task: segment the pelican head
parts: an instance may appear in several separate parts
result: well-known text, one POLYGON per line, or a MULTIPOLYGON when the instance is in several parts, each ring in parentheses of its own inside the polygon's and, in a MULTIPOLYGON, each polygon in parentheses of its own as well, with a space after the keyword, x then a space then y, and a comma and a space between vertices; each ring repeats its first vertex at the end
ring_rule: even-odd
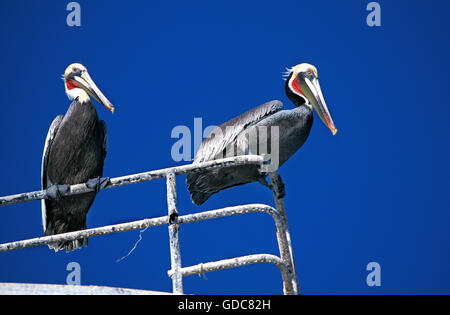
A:
POLYGON ((77 99, 81 102, 88 101, 89 99, 89 95, 93 97, 97 101, 113 113, 115 109, 113 105, 109 101, 98 88, 89 75, 86 68, 81 64, 77 63, 73 63, 67 67, 64 73, 64 79, 65 89, 67 96, 71 99, 79 98, 77 99))
POLYGON ((335 135, 337 131, 326 104, 324 100, 318 79, 318 73, 316 67, 310 64, 303 63, 289 69, 288 68, 286 83, 286 93, 290 100, 297 106, 305 104, 314 108, 322 121, 331 131, 335 135))

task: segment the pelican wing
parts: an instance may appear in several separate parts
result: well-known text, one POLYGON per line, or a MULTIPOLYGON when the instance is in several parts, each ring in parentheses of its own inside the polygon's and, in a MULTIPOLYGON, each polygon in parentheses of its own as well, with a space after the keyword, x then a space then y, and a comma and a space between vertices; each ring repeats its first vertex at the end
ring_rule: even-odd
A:
POLYGON ((234 118, 222 124, 214 129, 211 133, 202 143, 194 159, 194 163, 199 163, 216 159, 217 158, 223 157, 223 151, 237 138, 240 133, 250 126, 255 124, 267 117, 283 109, 283 105, 280 101, 274 100, 261 105, 234 118))
POLYGON ((100 127, 101 132, 102 130, 103 136, 103 159, 105 159, 107 154, 108 137, 107 132, 107 128, 106 123, 102 120, 99 121, 100 127))
MULTIPOLYGON (((47 170, 48 158, 53 142, 55 138, 60 125, 64 117, 63 115, 58 115, 53 121, 49 129, 46 139, 43 153, 41 171, 41 179, 42 189, 46 189, 49 186, 47 182, 47 170)), ((46 203, 45 199, 41 199, 42 220, 43 228, 45 233, 46 227, 46 203)))

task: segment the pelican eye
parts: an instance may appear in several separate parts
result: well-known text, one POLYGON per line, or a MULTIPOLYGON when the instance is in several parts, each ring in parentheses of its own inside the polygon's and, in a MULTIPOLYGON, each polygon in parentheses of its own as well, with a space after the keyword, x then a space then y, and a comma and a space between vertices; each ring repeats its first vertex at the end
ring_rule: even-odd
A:
POLYGON ((82 72, 82 70, 79 70, 81 69, 74 67, 76 68, 72 68, 72 74, 78 76, 80 76, 82 72))

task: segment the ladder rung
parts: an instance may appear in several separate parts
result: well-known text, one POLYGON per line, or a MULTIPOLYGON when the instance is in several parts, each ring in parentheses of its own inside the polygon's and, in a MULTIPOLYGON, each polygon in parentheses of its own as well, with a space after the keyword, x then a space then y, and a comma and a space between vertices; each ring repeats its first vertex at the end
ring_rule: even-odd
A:
MULTIPOLYGON (((199 264, 182 268, 180 270, 182 277, 193 275, 200 275, 209 272, 233 268, 252 264, 265 263, 269 263, 273 264, 278 267, 281 272, 284 282, 291 284, 292 282, 292 276, 286 264, 277 256, 270 254, 253 254, 255 255, 250 255, 216 261, 204 263, 199 264)), ((169 277, 173 277, 174 273, 171 269, 168 272, 169 277)))

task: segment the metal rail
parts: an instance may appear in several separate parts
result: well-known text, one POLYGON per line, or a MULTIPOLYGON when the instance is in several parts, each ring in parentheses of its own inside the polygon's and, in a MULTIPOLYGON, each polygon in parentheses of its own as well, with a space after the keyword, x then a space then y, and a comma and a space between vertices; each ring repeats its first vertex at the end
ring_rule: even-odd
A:
MULTIPOLYGON (((262 156, 249 155, 247 156, 241 156, 199 163, 151 171, 136 174, 113 178, 110 179, 108 184, 103 189, 118 187, 126 185, 149 181, 166 177, 168 173, 173 173, 176 175, 180 175, 193 172, 237 165, 250 165, 248 164, 261 165, 265 162, 262 156)), ((47 199, 47 195, 46 190, 41 190, 2 197, 0 197, 0 206, 4 206, 14 204, 43 199, 47 199)), ((80 183, 82 184, 71 185, 68 191, 61 194, 63 196, 68 196, 86 193, 95 191, 95 189, 87 187, 86 183, 80 183)))
MULTIPOLYGON (((116 187, 163 178, 166 178, 168 212, 167 216, 152 218, 55 235, 35 238, 31 239, 0 244, 0 252, 3 252, 53 243, 121 232, 157 226, 168 225, 170 242, 171 268, 168 273, 173 285, 173 293, 183 294, 182 278, 186 276, 258 263, 271 263, 278 267, 281 273, 283 281, 283 294, 300 294, 291 243, 284 206, 282 199, 277 198, 275 192, 279 189, 276 173, 270 174, 277 209, 261 204, 253 204, 224 208, 181 216, 178 214, 175 176, 186 173, 246 164, 263 165, 265 159, 261 156, 254 156, 248 155, 229 158, 202 163, 181 166, 120 177, 110 179, 104 189, 116 187), (252 255, 205 263, 183 268, 181 264, 181 256, 179 240, 179 233, 180 225, 184 224, 240 214, 253 213, 257 212, 271 215, 275 222, 277 239, 280 253, 280 257, 267 254, 252 255)), ((15 204, 35 200, 44 199, 48 196, 45 190, 3 197, 0 197, 0 206, 15 204)), ((67 196, 95 191, 84 184, 71 185, 63 196, 67 196)))
MULTIPOLYGON (((268 254, 256 254, 252 255, 244 256, 212 262, 205 263, 201 263, 196 265, 183 268, 179 270, 183 277, 194 275, 201 275, 207 272, 229 269, 252 264, 263 263, 267 263, 274 264, 281 271, 283 282, 287 283, 292 281, 292 275, 289 271, 287 264, 280 258, 274 255, 268 254)), ((170 270, 168 273, 169 277, 174 277, 175 275, 174 271, 170 270)))

